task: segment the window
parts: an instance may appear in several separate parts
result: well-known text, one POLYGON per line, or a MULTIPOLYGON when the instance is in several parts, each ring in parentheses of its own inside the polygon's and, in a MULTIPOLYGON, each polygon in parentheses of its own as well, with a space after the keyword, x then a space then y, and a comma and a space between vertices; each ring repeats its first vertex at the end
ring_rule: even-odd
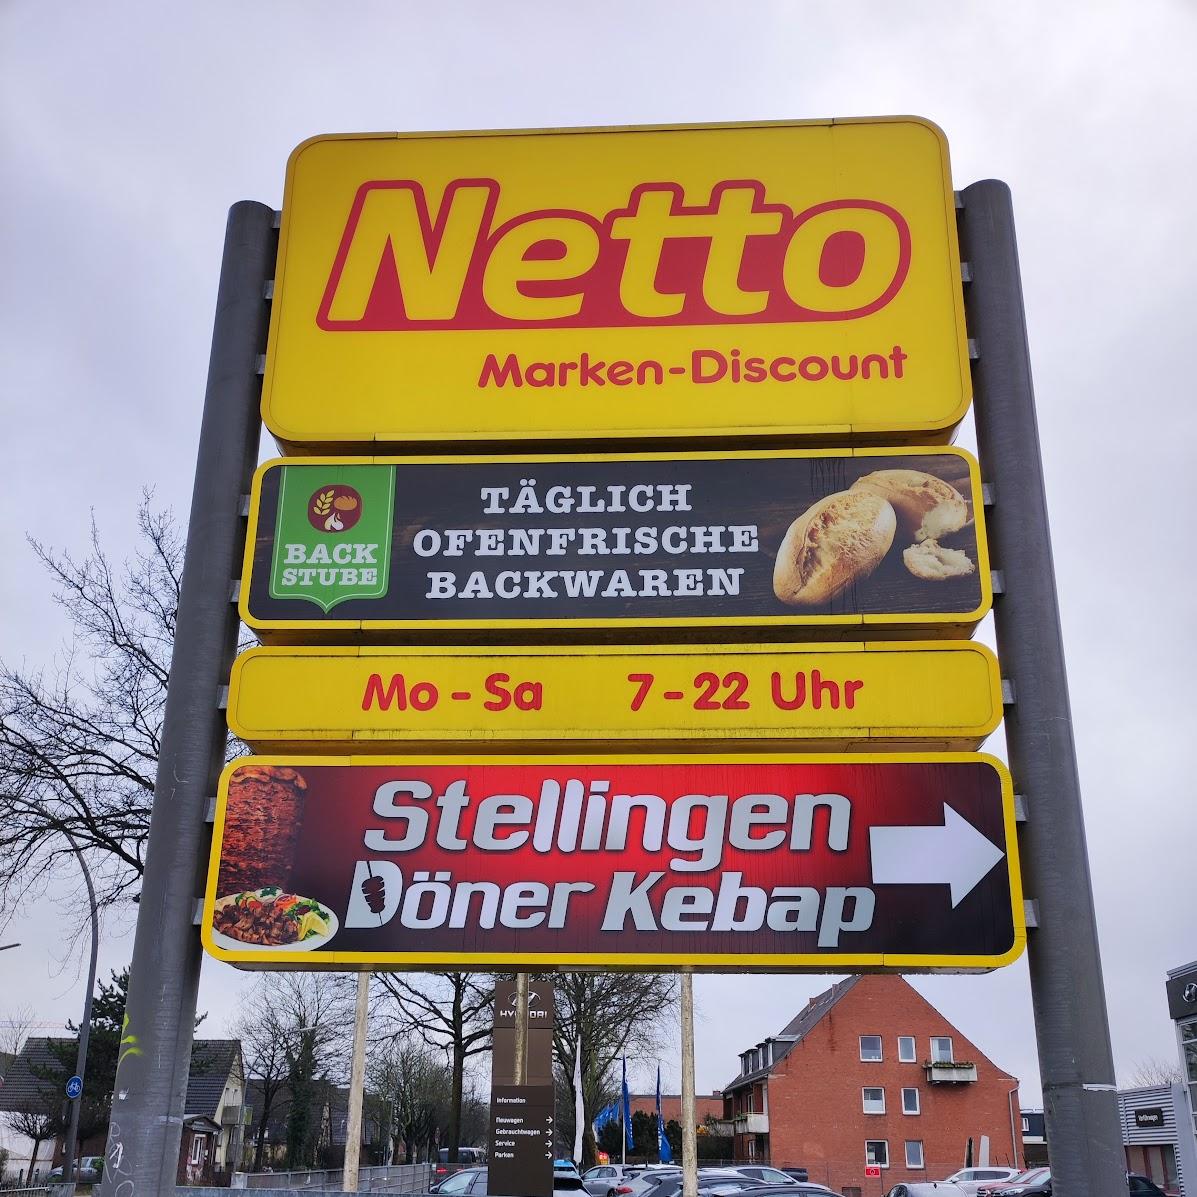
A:
POLYGON ((879 1087, 867 1087, 862 1090, 863 1096, 863 1112, 867 1114, 885 1114, 885 1106, 884 1089, 879 1087))
POLYGON ((910 1169, 920 1169, 924 1168, 923 1142, 916 1140, 906 1140, 905 1145, 905 1157, 906 1167, 910 1169))
POLYGON ((914 1036, 898 1036, 898 1056, 899 1062, 916 1062, 916 1041, 914 1036))
POLYGON ((931 1059, 933 1063, 949 1063, 953 1062, 952 1038, 948 1037, 932 1037, 930 1041, 931 1051, 931 1059))
POLYGON ((190 1162, 196 1165, 201 1164, 203 1159, 203 1138, 199 1135, 193 1135, 191 1145, 190 1162))
POLYGON ((860 1040, 860 1057, 862 1061, 878 1062, 883 1060, 882 1037, 878 1035, 861 1035, 860 1040))
POLYGON ((902 1088, 902 1110, 903 1114, 912 1115, 918 1115, 920 1112, 920 1105, 919 1090, 916 1088, 902 1088))
POLYGON ((439 1192, 443 1194, 464 1194, 469 1190, 475 1177, 475 1173, 462 1171, 452 1175, 442 1183, 439 1192))
POLYGON ((866 1157, 866 1165, 877 1165, 883 1168, 889 1168, 888 1141, 866 1141, 865 1145, 866 1157))

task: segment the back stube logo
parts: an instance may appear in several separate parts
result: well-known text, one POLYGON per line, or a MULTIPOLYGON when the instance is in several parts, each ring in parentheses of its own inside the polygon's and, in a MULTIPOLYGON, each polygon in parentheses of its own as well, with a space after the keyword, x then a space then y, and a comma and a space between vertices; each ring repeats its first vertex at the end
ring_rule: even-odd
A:
POLYGON ((308 600, 326 612, 351 599, 374 599, 386 594, 389 584, 395 477, 393 466, 332 466, 328 477, 312 492, 292 470, 282 468, 277 511, 277 536, 274 547, 270 583, 271 598, 308 600))

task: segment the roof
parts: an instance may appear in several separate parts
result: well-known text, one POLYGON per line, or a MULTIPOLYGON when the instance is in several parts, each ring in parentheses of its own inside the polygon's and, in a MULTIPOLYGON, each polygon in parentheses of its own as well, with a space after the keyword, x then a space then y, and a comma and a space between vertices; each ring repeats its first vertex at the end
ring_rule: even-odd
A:
POLYGON ((29 1037, 5 1074, 3 1084, 0 1088, 0 1111, 57 1111, 62 1101, 62 1087, 69 1074, 53 1048, 58 1047, 61 1052, 70 1052, 76 1041, 71 1037, 29 1037))
POLYGON ((851 976, 839 982, 811 999, 803 1010, 771 1040, 782 1048, 770 1063, 750 1073, 738 1075, 725 1087, 725 1091, 740 1087, 769 1075, 775 1066, 822 1021, 842 998, 861 980, 861 976, 851 976))
MULTIPOLYGON (((77 1041, 72 1037, 29 1037, 8 1071, 0 1090, 0 1111, 35 1110, 49 1102, 52 1109, 57 1109, 62 1099, 61 1092, 70 1071, 62 1063, 63 1055, 70 1059, 77 1041)), ((240 1042, 236 1040, 196 1040, 193 1044, 185 1108, 186 1116, 216 1117, 227 1081, 240 1057, 240 1042)))
POLYGON ((189 1117, 202 1115, 214 1119, 218 1113, 225 1088, 230 1075, 239 1064, 241 1048, 239 1040, 197 1040, 193 1043, 184 1114, 189 1117))

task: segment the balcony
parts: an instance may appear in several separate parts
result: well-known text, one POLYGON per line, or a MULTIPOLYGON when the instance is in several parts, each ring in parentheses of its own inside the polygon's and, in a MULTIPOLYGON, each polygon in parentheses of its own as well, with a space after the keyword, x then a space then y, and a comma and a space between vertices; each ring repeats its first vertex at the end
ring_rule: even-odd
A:
POLYGON ((736 1134, 767 1134, 769 1130, 769 1116, 765 1113, 742 1113, 735 1116, 734 1127, 736 1134))
POLYGON ((924 1065, 927 1081, 932 1084, 962 1084, 973 1083, 978 1080, 977 1068, 974 1062, 926 1061, 924 1065))

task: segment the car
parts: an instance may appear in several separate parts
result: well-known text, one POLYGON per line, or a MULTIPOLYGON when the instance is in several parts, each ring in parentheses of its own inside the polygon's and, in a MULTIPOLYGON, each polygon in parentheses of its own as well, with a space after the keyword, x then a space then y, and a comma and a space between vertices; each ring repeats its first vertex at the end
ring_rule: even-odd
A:
POLYGON ((1008 1197, 1025 1193, 1029 1195, 1050 1192, 1050 1169, 1044 1166, 1026 1170, 1005 1181, 998 1181, 981 1185, 977 1191, 977 1197, 1008 1197), (1049 1185, 1047 1189, 1041 1188, 1045 1184, 1049 1185))
POLYGON ((1127 1179, 1130 1193, 1136 1197, 1166 1197, 1165 1191, 1148 1178, 1135 1174, 1128 1174, 1127 1179))
MULTIPOLYGON (((104 1161, 104 1156, 93 1155, 80 1157, 75 1172, 73 1179, 80 1183, 97 1183, 101 1178, 104 1161)), ((47 1179, 54 1181, 61 1181, 63 1177, 63 1166, 59 1165, 50 1171, 47 1179)))
MULTIPOLYGON (((754 1196, 767 1188, 775 1189, 780 1186, 762 1186, 759 1182, 729 1169, 698 1169, 698 1193, 716 1197, 741 1191, 750 1191, 754 1196)), ((682 1174, 680 1169, 662 1172, 651 1187, 635 1190, 634 1197, 678 1197, 682 1189, 682 1174)), ((794 1197, 795 1191, 791 1186, 786 1186, 786 1192, 794 1197)))
POLYGON ((629 1183, 645 1173, 646 1167, 642 1165, 604 1164, 587 1169, 582 1175, 583 1185, 590 1197, 622 1197, 633 1192, 633 1187, 629 1183))
POLYGON ((966 1192, 956 1183, 949 1180, 939 1181, 899 1183, 889 1190, 886 1197, 951 1197, 966 1192))
POLYGON ((486 1161, 485 1149, 478 1147, 458 1147, 458 1158, 456 1163, 449 1163, 450 1150, 444 1147, 438 1151, 433 1174, 434 1185, 429 1191, 436 1191, 436 1185, 448 1177, 465 1168, 483 1166, 486 1161))
POLYGON ((750 1178, 767 1183, 785 1185, 798 1183, 799 1179, 804 1180, 808 1179, 805 1174, 800 1178, 793 1175, 791 1171, 787 1171, 767 1165, 737 1165, 733 1170, 750 1178))
POLYGON ((756 1184, 750 1188, 743 1190, 744 1197, 826 1197, 830 1194, 834 1197, 839 1197, 830 1188, 813 1182, 805 1181, 796 1181, 786 1184, 756 1184))
POLYGON ((485 1186, 486 1168, 460 1166, 457 1171, 448 1174, 431 1186, 430 1193, 443 1194, 447 1197, 462 1197, 473 1192, 474 1183, 481 1178, 484 1190, 485 1186))
MULTIPOLYGON (((430 1192, 447 1197, 488 1197, 488 1167, 475 1168, 463 1168, 433 1187, 430 1192)), ((581 1197, 584 1191, 581 1179, 575 1171, 571 1172, 567 1169, 558 1170, 554 1167, 553 1190, 555 1197, 581 1197)))
POLYGON ((1016 1168, 986 1165, 969 1167, 960 1170, 945 1179, 957 1185, 960 1190, 971 1197, 975 1197, 982 1188, 991 1188, 1003 1182, 1013 1182, 1020 1172, 1016 1168))
POLYGON ((577 1167, 572 1160, 555 1160, 553 1167, 553 1183, 554 1193, 585 1193, 584 1184, 579 1174, 577 1167))

